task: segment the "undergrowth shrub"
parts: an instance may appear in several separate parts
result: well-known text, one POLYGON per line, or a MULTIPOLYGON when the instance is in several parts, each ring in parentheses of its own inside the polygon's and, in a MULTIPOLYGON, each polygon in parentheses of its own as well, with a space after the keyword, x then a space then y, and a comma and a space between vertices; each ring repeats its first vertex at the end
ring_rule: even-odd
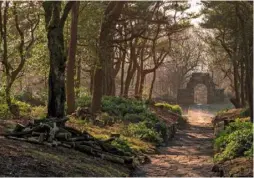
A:
POLYGON ((14 104, 18 105, 21 117, 22 116, 28 116, 31 112, 31 106, 28 104, 24 102, 13 99, 12 102, 14 104))
POLYGON ((132 153, 132 150, 130 146, 129 147, 129 143, 126 139, 118 138, 116 139, 115 140, 111 142, 111 145, 122 151, 126 153, 127 152, 132 153))
POLYGON ((220 110, 216 112, 216 115, 220 115, 225 113, 230 109, 226 108, 221 110, 220 110))
POLYGON ((76 100, 76 106, 79 107, 89 107, 91 104, 91 96, 85 93, 82 93, 76 100))
POLYGON ((164 103, 155 103, 155 107, 161 107, 169 110, 177 114, 182 115, 182 110, 180 106, 178 105, 171 105, 167 103, 163 102, 164 103))
MULTIPOLYGON (((22 116, 28 116, 30 114, 31 110, 31 106, 28 104, 27 103, 15 100, 12 100, 12 104, 14 104, 18 105, 20 114, 22 116)), ((10 112, 7 104, 5 103, 0 103, 0 118, 4 119, 8 119, 12 118, 12 114, 10 112)))
POLYGON ((214 147, 215 145, 215 150, 219 153, 216 153, 214 159, 218 162, 243 156, 252 156, 253 150, 253 124, 250 122, 243 122, 238 119, 236 121, 229 124, 230 125, 226 127, 226 129, 221 132, 215 140, 214 147))
POLYGON ((136 114, 143 113, 147 111, 147 105, 142 101, 141 101, 134 99, 127 99, 122 97, 118 97, 104 96, 102 100, 102 110, 103 112, 107 112, 110 114, 117 115, 123 117, 127 114, 136 114))
POLYGON ((34 106, 36 107, 32 107, 31 110, 31 116, 34 118, 46 118, 47 113, 46 108, 45 106, 34 106))
POLYGON ((12 116, 8 108, 7 104, 4 104, 0 103, 0 119, 10 119, 12 116))
POLYGON ((247 108, 243 109, 243 110, 240 114, 241 117, 250 117, 250 113, 251 115, 250 111, 251 112, 249 108, 247 108))
MULTIPOLYGON (((18 105, 19 111, 20 116, 25 116, 30 117, 30 116, 39 118, 43 118, 46 117, 46 107, 44 106, 37 106, 33 107, 29 104, 25 102, 20 101, 12 97, 12 104, 18 105)), ((8 106, 4 97, 5 96, 1 91, 0 94, 0 118, 3 119, 8 119, 12 118, 12 115, 9 110, 8 106)))
POLYGON ((178 118, 177 121, 177 125, 181 127, 185 126, 185 125, 187 122, 187 117, 183 116, 182 116, 178 118))
POLYGON ((146 122, 140 122, 136 124, 130 123, 128 126, 127 131, 129 135, 132 135, 146 141, 148 141, 156 143, 161 143, 163 141, 161 137, 160 133, 157 132, 152 128, 147 127, 147 126, 146 122))
MULTIPOLYGON (((119 121, 127 122, 129 124, 126 131, 128 135, 139 138, 143 140, 158 143, 162 142, 162 134, 167 131, 162 129, 156 130, 155 125, 160 122, 158 118, 154 113, 149 110, 147 102, 142 100, 124 98, 120 97, 104 96, 102 99, 102 112, 108 113, 111 116, 117 117, 119 121)), ((81 95, 76 101, 78 107, 88 107, 91 103, 91 97, 88 95, 81 95)), ((165 122, 161 122, 161 128, 166 128, 165 122)))

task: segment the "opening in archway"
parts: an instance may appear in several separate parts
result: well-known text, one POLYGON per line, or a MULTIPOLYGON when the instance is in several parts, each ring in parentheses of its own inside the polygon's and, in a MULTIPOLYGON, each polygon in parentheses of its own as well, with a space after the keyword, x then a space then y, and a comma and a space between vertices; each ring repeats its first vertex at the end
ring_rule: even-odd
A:
POLYGON ((207 87, 203 84, 199 84, 195 86, 194 91, 194 103, 199 104, 207 104, 207 95, 208 97, 207 87))

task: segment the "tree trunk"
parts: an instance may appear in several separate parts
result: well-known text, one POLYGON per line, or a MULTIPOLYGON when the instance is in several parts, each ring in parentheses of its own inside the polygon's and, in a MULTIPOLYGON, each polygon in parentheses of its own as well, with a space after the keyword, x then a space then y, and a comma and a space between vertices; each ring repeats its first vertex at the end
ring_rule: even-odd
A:
POLYGON ((92 96, 93 92, 94 78, 94 69, 91 69, 90 74, 90 93, 92 96))
POLYGON ((144 86, 145 81, 146 73, 145 74, 143 70, 143 72, 141 71, 140 85, 139 92, 139 98, 142 99, 143 92, 144 86))
POLYGON ((241 82, 240 81, 241 89, 241 106, 244 107, 245 105, 245 81, 244 77, 245 79, 244 72, 244 64, 241 60, 241 80, 240 78, 241 82))
MULTIPOLYGON (((106 61, 103 66, 104 71, 103 72, 103 86, 102 84, 103 91, 103 95, 105 95, 110 96, 111 94, 113 82, 113 58, 112 56, 113 50, 110 44, 109 44, 111 40, 112 42, 112 37, 111 35, 110 38, 108 36, 107 39, 108 40, 103 40, 108 42, 104 44, 107 44, 104 46, 108 48, 106 49, 102 49, 104 50, 104 54, 103 56, 105 61, 106 61)), ((106 38, 106 37, 102 37, 105 38, 106 38)))
POLYGON ((57 1, 53 2, 47 1, 43 3, 45 14, 45 18, 47 34, 48 43, 48 47, 50 54, 50 67, 48 83, 49 84, 48 95, 48 110, 47 117, 52 118, 50 117, 61 118, 65 115, 65 75, 65 69, 66 55, 64 45, 63 27, 69 12, 73 3, 74 2, 68 2, 65 7, 62 17, 60 17, 61 9, 61 2, 57 1))
POLYGON ((125 62, 125 58, 124 58, 121 65, 121 85, 120 92, 120 96, 123 96, 124 86, 124 72, 125 62))
POLYGON ((153 79, 152 80, 151 87, 149 93, 149 100, 153 99, 152 98, 152 94, 155 81, 156 77, 156 70, 154 70, 153 79))
POLYGON ((95 67, 94 81, 93 84, 93 94, 91 108, 91 112, 95 113, 99 111, 101 107, 101 101, 103 93, 103 92, 102 88, 106 86, 103 86, 103 81, 105 73, 105 65, 109 63, 110 57, 109 53, 110 49, 112 46, 110 40, 112 39, 111 37, 113 32, 112 31, 112 27, 114 27, 115 23, 115 22, 119 17, 121 13, 124 3, 125 2, 118 2, 110 1, 104 13, 104 19, 103 17, 100 33, 99 43, 98 56, 99 60, 95 67))
POLYGON ((238 75, 238 69, 236 61, 235 60, 237 59, 233 59, 233 66, 234 78, 234 82, 235 98, 235 107, 238 108, 240 107, 240 101, 239 90, 238 86, 239 88, 238 75))
POLYGON ((80 93, 80 89, 81 77, 81 58, 78 58, 78 60, 76 70, 76 78, 75 85, 76 89, 77 89, 75 94, 77 98, 78 96, 79 98, 80 93))
POLYGON ((135 39, 134 46, 132 40, 130 43, 130 61, 128 69, 126 78, 125 82, 124 93, 124 97, 128 97, 129 88, 133 77, 136 69, 137 69, 137 56, 135 47, 137 43, 137 39, 135 39))
POLYGON ((138 98, 139 97, 139 93, 140 79, 140 74, 141 70, 140 72, 140 67, 138 67, 137 72, 136 80, 135 89, 135 97, 138 98))
POLYGON ((74 81, 75 75, 75 61, 77 42, 77 33, 78 17, 79 1, 78 1, 76 2, 75 2, 72 8, 72 12, 71 29, 71 37, 69 45, 68 57, 67 66, 66 94, 67 106, 67 114, 70 114, 74 112, 75 110, 75 85, 74 81))

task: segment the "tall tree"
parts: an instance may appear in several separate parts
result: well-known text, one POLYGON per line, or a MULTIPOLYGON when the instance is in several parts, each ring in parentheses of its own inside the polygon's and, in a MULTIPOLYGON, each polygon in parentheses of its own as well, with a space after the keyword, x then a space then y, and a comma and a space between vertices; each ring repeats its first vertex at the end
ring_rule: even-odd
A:
POLYGON ((107 66, 110 62, 111 58, 111 54, 110 52, 112 47, 111 44, 113 32, 113 27, 115 26, 116 22, 120 15, 124 4, 124 2, 118 2, 110 1, 104 13, 104 16, 102 21, 100 35, 99 39, 98 54, 98 61, 97 61, 94 75, 93 86, 93 92, 91 108, 92 112, 97 112, 100 110, 103 91, 103 82, 105 75, 109 75, 105 72, 109 72, 107 66))
POLYGON ((72 11, 71 16, 72 14, 71 28, 70 32, 71 36, 69 46, 68 56, 67 67, 67 72, 66 89, 67 109, 67 114, 70 114, 74 112, 75 110, 75 82, 74 78, 75 76, 75 59, 77 43, 78 17, 79 4, 80 2, 78 1, 76 2, 75 2, 72 8, 72 11))
POLYGON ((74 2, 67 2, 64 8, 62 15, 61 14, 61 6, 62 2, 58 1, 51 2, 47 1, 43 2, 43 6, 45 13, 45 18, 47 34, 48 43, 48 47, 50 54, 50 69, 48 82, 49 86, 48 93, 48 110, 47 117, 62 118, 65 114, 65 74, 65 67, 66 57, 64 45, 64 39, 63 30, 65 22, 74 2))
MULTIPOLYGON (((24 67, 30 51, 34 43, 35 39, 34 33, 39 23, 40 19, 39 15, 35 14, 35 18, 31 19, 30 9, 30 5, 33 5, 33 3, 30 4, 25 2, 26 8, 22 9, 27 13, 24 17, 19 9, 25 3, 23 2, 21 3, 15 2, 9 7, 9 2, 5 2, 4 8, 0 8, 4 10, 3 15, 0 11, 1 18, 0 23, 1 37, 1 41, 3 46, 3 50, 2 63, 4 67, 4 71, 6 78, 5 94, 7 104, 11 113, 16 116, 20 115, 19 114, 19 110, 18 106, 12 103, 11 98, 11 89, 14 83, 19 76, 24 67), (12 35, 19 39, 13 42, 10 41, 12 35), (13 18, 11 18, 9 13, 11 9, 13 13, 13 18), (7 26, 11 23, 13 23, 15 29, 11 29, 14 27, 7 26), (28 19, 24 24, 22 17, 28 19), (14 65, 12 61, 18 61, 14 65), (10 54, 9 50, 13 50, 11 54, 10 54), (13 55, 17 51, 18 55, 13 55), (12 33, 13 31, 18 33, 12 33), (15 47, 12 49, 13 45, 15 47), (16 41, 18 41, 17 45, 16 41)), ((4 4, 1 1, 1 6, 4 4)))
POLYGON ((213 29, 215 37, 215 41, 227 54, 233 69, 233 79, 235 94, 235 98, 231 99, 232 103, 237 107, 244 107, 247 102, 252 114, 253 100, 253 76, 252 78, 253 70, 252 66, 253 60, 252 58, 253 54, 253 24, 253 3, 241 1, 238 2, 203 2, 205 8, 204 8, 203 12, 205 16, 205 20, 202 25, 206 28, 213 29))

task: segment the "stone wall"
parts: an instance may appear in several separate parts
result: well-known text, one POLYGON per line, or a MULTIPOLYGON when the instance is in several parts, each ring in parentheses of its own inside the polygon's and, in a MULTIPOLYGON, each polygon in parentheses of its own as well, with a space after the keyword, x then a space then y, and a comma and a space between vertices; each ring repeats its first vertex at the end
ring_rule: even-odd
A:
POLYGON ((208 104, 215 103, 223 102, 224 100, 224 89, 216 89, 215 86, 214 81, 213 83, 212 79, 208 73, 193 73, 191 77, 189 82, 187 83, 187 87, 184 89, 180 89, 178 90, 177 103, 180 104, 185 104, 189 105, 190 104, 194 104, 194 92, 195 86, 197 86, 199 84, 204 84, 207 88, 207 102, 208 104))

